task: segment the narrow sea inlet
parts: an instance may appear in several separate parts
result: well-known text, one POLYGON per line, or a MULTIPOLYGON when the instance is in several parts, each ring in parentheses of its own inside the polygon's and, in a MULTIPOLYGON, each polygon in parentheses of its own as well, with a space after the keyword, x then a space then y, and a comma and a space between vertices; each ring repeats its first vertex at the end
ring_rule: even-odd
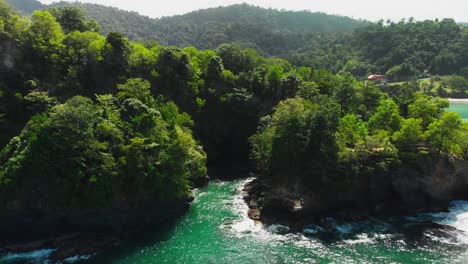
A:
MULTIPOLYGON (((461 201, 453 202, 449 213, 422 214, 409 217, 379 219, 375 218, 364 221, 343 223, 335 222, 334 232, 325 232, 319 228, 311 225, 298 233, 289 233, 286 227, 276 226, 265 228, 246 217, 247 207, 242 198, 242 188, 247 180, 238 180, 230 182, 212 182, 206 187, 195 191, 196 198, 189 212, 164 232, 151 235, 147 240, 138 244, 125 244, 108 254, 89 257, 79 257, 68 259, 67 263, 117 263, 121 264, 166 263, 467 263, 468 256, 468 202, 461 201)), ((48 263, 47 256, 53 250, 44 250, 36 252, 3 256, 0 263, 48 263)))

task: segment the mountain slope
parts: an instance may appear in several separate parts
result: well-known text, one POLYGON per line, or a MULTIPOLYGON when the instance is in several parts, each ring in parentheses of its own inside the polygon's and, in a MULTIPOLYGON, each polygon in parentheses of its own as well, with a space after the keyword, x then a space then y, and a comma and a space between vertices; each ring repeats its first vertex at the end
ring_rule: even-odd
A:
POLYGON ((155 25, 158 20, 141 15, 136 12, 126 11, 113 7, 95 4, 84 3, 76 2, 72 3, 66 2, 61 2, 57 3, 53 3, 47 7, 75 6, 86 10, 87 17, 95 20, 101 25, 101 34, 106 35, 110 32, 120 32, 127 36, 132 40, 139 41, 153 39, 155 39, 155 25))
POLYGON ((336 33, 351 32, 355 29, 365 26, 369 22, 356 20, 346 17, 334 16, 321 13, 282 11, 271 9, 266 9, 245 4, 213 8, 192 12, 184 15, 159 19, 155 25, 156 39, 163 44, 181 46, 194 45, 202 49, 214 48, 223 43, 232 42, 240 42, 249 47, 253 47, 270 55, 281 55, 300 48, 314 33, 336 33))
POLYGON ((245 46, 255 48, 265 55, 281 55, 297 49, 315 33, 336 33, 351 32, 355 29, 370 24, 366 21, 356 20, 351 18, 304 11, 281 11, 273 9, 267 9, 244 4, 213 8, 196 11, 183 15, 153 19, 136 13, 96 4, 60 2, 47 6, 38 6, 36 0, 7 0, 15 7, 25 13, 32 12, 30 7, 35 6, 42 8, 64 6, 77 6, 86 10, 88 17, 96 20, 101 26, 101 33, 105 35, 109 32, 116 31, 123 33, 133 40, 154 40, 166 45, 172 45, 181 47, 192 46, 203 49, 215 48, 223 43, 232 42, 241 43, 245 46), (32 4, 26 6, 22 3, 27 1, 32 4))
POLYGON ((47 5, 44 5, 40 2, 36 0, 7 0, 5 1, 14 7, 19 11, 24 14, 29 14, 33 12, 35 10, 44 8, 47 5))
POLYGON ((268 26, 280 31, 287 31, 299 33, 326 32, 350 32, 366 23, 362 21, 357 20, 347 17, 328 15, 324 13, 313 13, 306 11, 281 11, 274 9, 267 9, 246 4, 241 4, 225 7, 211 8, 192 12, 184 15, 164 18, 159 21, 167 25, 176 21, 186 21, 192 24, 201 25, 211 23, 234 24, 253 24, 261 26, 268 26))

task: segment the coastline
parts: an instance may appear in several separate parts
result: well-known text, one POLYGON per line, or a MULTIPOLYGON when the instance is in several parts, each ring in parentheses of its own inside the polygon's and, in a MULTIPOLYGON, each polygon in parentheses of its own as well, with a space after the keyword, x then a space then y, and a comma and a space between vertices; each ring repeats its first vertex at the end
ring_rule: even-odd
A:
POLYGON ((468 103, 468 98, 447 98, 451 104, 453 102, 460 103, 468 103))
POLYGON ((467 200, 466 187, 468 176, 468 162, 457 157, 435 153, 430 154, 418 155, 418 159, 387 172, 370 174, 362 178, 359 184, 353 185, 358 187, 339 191, 340 195, 336 195, 339 189, 331 188, 326 188, 316 193, 301 192, 300 196, 295 195, 287 186, 275 184, 268 180, 256 179, 247 183, 244 188, 245 195, 244 199, 249 207, 248 216, 253 220, 258 221, 267 226, 275 224, 279 224, 287 226, 293 230, 302 230, 306 225, 314 224, 326 230, 331 230, 333 225, 328 219, 339 219, 343 221, 357 221, 367 219, 371 217, 391 216, 406 216, 426 212, 447 212, 451 202, 459 200, 467 200), (442 184, 441 179, 446 180, 442 184))
POLYGON ((178 204, 152 206, 148 204, 136 209, 114 209, 114 211, 86 215, 64 216, 39 219, 29 223, 29 219, 34 219, 34 215, 13 215, 12 221, 0 223, 0 230, 3 235, 0 239, 0 252, 16 254, 41 250, 51 250, 48 259, 54 262, 61 261, 78 256, 91 256, 105 252, 120 245, 122 242, 136 240, 146 232, 156 230, 162 226, 170 224, 187 212, 193 200, 193 197, 182 200, 178 204), (6 231, 10 228, 10 233, 6 231), (40 231, 34 233, 36 229, 40 231))

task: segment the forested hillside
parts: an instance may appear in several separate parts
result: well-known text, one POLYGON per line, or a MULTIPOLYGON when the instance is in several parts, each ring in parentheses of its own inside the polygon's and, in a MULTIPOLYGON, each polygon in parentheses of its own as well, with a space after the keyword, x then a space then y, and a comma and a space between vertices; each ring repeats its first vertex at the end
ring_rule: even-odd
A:
MULTIPOLYGON (((213 49, 224 43, 239 42, 248 47, 253 47, 267 55, 277 55, 286 54, 303 46, 304 42, 311 38, 311 33, 334 33, 351 32, 355 29, 369 24, 369 22, 352 19, 348 17, 335 16, 322 13, 283 11, 262 8, 244 4, 225 7, 213 8, 192 12, 184 15, 154 19, 140 15, 135 12, 130 12, 111 7, 93 4, 60 2, 42 8, 64 6, 75 6, 85 9, 88 17, 96 20, 101 26, 101 33, 105 35, 110 32, 121 32, 132 40, 155 40, 161 44, 181 47, 192 46, 202 49, 213 49)), ((31 9, 13 0, 8 1, 27 14, 31 9)), ((36 0, 20 0, 35 2, 36 0)))
POLYGON ((179 46, 194 45, 200 48, 212 48, 222 43, 233 42, 244 42, 248 45, 257 45, 269 52, 266 41, 275 42, 277 47, 284 44, 291 49, 291 43, 287 43, 289 37, 299 41, 310 33, 330 33, 351 32, 355 29, 364 26, 368 22, 355 20, 348 17, 333 16, 322 13, 283 11, 268 9, 243 4, 226 7, 212 8, 193 12, 186 15, 162 18, 157 25, 158 32, 162 32, 165 34, 157 36, 166 44, 179 46), (175 32, 178 32, 175 40, 175 32))
POLYGON ((41 9, 46 7, 46 5, 45 5, 40 2, 36 0, 7 0, 6 2, 13 6, 14 7, 23 14, 28 15, 32 13, 35 10, 41 9))
POLYGON ((101 28, 100 33, 104 35, 108 34, 110 32, 120 32, 132 40, 136 41, 151 40, 155 40, 157 32, 155 31, 155 27, 157 20, 138 14, 140 13, 122 10, 114 7, 110 7, 102 5, 76 2, 75 3, 65 2, 58 2, 46 7, 46 8, 55 7, 72 6, 84 9, 88 18, 96 20, 99 24, 101 28))
MULTIPOLYGON (((358 78, 373 73, 387 74, 391 80, 399 81, 425 77, 429 75, 445 75, 452 74, 463 75, 468 63, 468 30, 451 19, 419 21, 409 20, 372 23, 350 19, 346 17, 332 16, 321 13, 282 11, 251 6, 246 4, 200 10, 185 15, 153 19, 138 14, 100 5, 62 2, 42 8, 50 8, 64 6, 72 6, 84 9, 87 17, 96 20, 100 26, 99 32, 104 35, 110 32, 121 32, 131 40, 147 41, 151 40, 163 45, 172 45, 180 47, 193 46, 200 49, 214 49, 224 43, 236 43, 242 48, 252 48, 264 56, 276 56, 284 58, 296 65, 327 69, 335 73, 350 72, 358 78)), ((41 7, 36 0, 8 0, 24 12, 30 12, 32 6, 41 7), (25 5, 27 1, 32 3, 25 5)))
POLYGON ((378 73, 387 74, 391 79, 402 80, 423 77, 425 73, 434 74, 458 74, 462 72, 464 67, 468 67, 468 28, 460 26, 452 19, 437 20, 415 21, 411 19, 407 21, 393 22, 381 21, 356 30, 352 35, 328 35, 325 40, 318 38, 308 43, 297 53, 288 59, 298 65, 311 65, 317 68, 326 68, 335 72, 350 72, 357 76, 364 76, 370 73, 378 73))

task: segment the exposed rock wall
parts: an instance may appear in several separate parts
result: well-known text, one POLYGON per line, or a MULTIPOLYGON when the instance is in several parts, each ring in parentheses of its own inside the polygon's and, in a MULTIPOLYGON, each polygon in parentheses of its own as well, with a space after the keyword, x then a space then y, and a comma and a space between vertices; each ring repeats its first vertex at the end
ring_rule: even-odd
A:
MULTIPOLYGON (((409 214, 424 211, 436 211, 445 210, 452 200, 468 199, 468 162, 454 157, 433 153, 432 154, 418 155, 412 162, 404 163, 388 172, 376 171, 372 174, 362 176, 355 184, 342 188, 329 186, 318 191, 308 191, 304 189, 299 192, 283 185, 272 184, 267 181, 260 179, 246 185, 245 190, 247 194, 245 198, 251 209, 249 214, 252 218, 265 222, 266 224, 279 223, 297 226, 313 222, 321 222, 326 217, 330 216, 351 219, 360 219, 373 215, 390 215, 409 214)), ((294 180, 294 176, 290 176, 290 182, 294 180)))

